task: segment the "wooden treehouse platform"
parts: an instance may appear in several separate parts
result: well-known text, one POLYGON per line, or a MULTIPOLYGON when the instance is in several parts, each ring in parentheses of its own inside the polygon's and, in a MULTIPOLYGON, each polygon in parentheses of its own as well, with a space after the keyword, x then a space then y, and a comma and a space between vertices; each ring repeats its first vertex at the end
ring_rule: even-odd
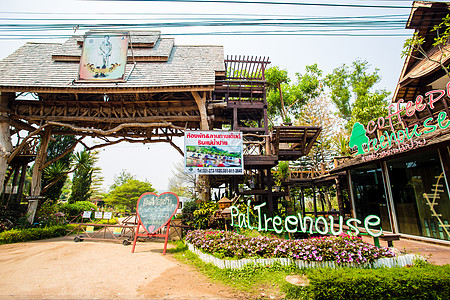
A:
MULTIPOLYGON (((27 159, 33 159, 38 167, 32 177, 41 176, 42 170, 49 162, 46 158, 46 148, 52 135, 73 135, 78 138, 65 149, 66 154, 87 136, 99 139, 101 143, 91 146, 84 145, 88 151, 122 142, 141 143, 169 143, 183 155, 182 150, 173 142, 173 138, 183 136, 185 130, 221 130, 225 125, 234 131, 242 131, 244 136, 244 164, 246 172, 255 174, 258 179, 258 188, 251 192, 244 192, 272 203, 275 198, 283 196, 285 192, 272 192, 273 180, 271 170, 280 161, 295 160, 308 154, 321 131, 320 127, 290 126, 277 126, 270 130, 267 114, 266 83, 264 72, 270 62, 267 57, 229 56, 224 59, 223 46, 190 46, 176 45, 173 38, 163 37, 159 31, 130 32, 124 80, 112 82, 104 81, 93 82, 79 80, 78 75, 84 40, 84 36, 73 36, 62 44, 28 43, 0 62, 0 125, 11 129, 4 138, 9 139, 14 135, 17 143, 6 157, 7 163, 11 166, 39 143, 39 147, 27 159), (28 132, 25 136, 18 133, 24 130, 28 132)), ((239 184, 245 180, 243 176, 210 176, 213 186, 228 184, 237 194, 239 184)), ((32 196, 40 195, 40 186, 32 186, 32 196)))

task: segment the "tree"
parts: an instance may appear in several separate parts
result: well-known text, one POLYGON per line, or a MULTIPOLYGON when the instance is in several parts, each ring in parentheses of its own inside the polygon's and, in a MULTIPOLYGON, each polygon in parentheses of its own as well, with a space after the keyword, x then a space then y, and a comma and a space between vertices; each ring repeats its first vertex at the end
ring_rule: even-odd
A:
POLYGON ((321 170, 321 164, 330 164, 333 162, 333 158, 338 152, 335 146, 333 139, 338 133, 342 127, 342 120, 333 114, 332 103, 328 98, 322 96, 311 99, 302 110, 298 119, 296 120, 295 125, 302 126, 318 126, 323 129, 317 139, 317 141, 311 149, 309 154, 300 160, 301 165, 310 167, 316 170, 321 170))
MULTIPOLYGON (((47 198, 53 200, 59 200, 62 190, 62 189, 70 171, 70 167, 72 160, 72 155, 73 151, 67 152, 67 154, 48 166, 43 170, 42 179, 43 195, 47 198)), ((62 155, 63 155, 67 148, 68 148, 76 142, 75 136, 69 135, 53 135, 49 143, 47 151, 47 161, 49 161, 62 155)))
POLYGON ((157 192, 148 181, 141 181, 134 179, 134 175, 133 178, 127 180, 121 184, 113 187, 104 199, 105 203, 111 206, 119 208, 121 207, 125 208, 126 211, 133 212, 136 210, 137 201, 142 194, 148 192, 157 192))
POLYGON ((357 122, 363 124, 367 124, 371 120, 376 119, 380 117, 386 117, 388 114, 388 110, 387 108, 389 104, 387 96, 390 94, 385 91, 378 93, 369 93, 358 98, 356 100, 353 106, 352 113, 350 121, 347 126, 349 128, 353 128, 353 124, 357 122))
POLYGON ((195 200, 197 197, 195 189, 197 182, 197 175, 193 174, 189 174, 184 172, 184 162, 182 161, 175 164, 175 171, 172 171, 173 175, 169 180, 169 191, 173 192, 180 196, 195 200))
POLYGON ((269 107, 269 114, 273 116, 279 114, 283 122, 287 121, 287 113, 285 105, 284 98, 283 94, 288 94, 288 90, 284 86, 290 82, 287 70, 281 70, 276 66, 271 68, 270 68, 265 71, 265 77, 267 81, 269 94, 268 93, 267 99, 270 104, 269 107))
POLYGON ((61 200, 66 200, 67 202, 69 198, 71 193, 72 185, 72 181, 70 177, 67 177, 67 178, 62 189, 60 197, 61 200))
POLYGON ((318 96, 322 91, 322 86, 321 81, 322 71, 318 68, 317 64, 306 66, 306 73, 304 74, 296 73, 296 83, 289 85, 290 80, 286 70, 281 70, 277 67, 273 67, 266 70, 265 75, 268 85, 268 92, 267 96, 269 117, 274 120, 280 117, 283 123, 287 123, 291 122, 292 117, 297 117, 299 114, 301 109, 307 101, 318 96))
POLYGON ((114 183, 110 186, 110 190, 112 190, 119 186, 123 185, 125 183, 129 180, 132 179, 136 179, 134 175, 130 173, 123 169, 119 174, 114 176, 114 183))
POLYGON ((436 32, 436 36, 433 38, 433 42, 432 46, 437 48, 438 52, 431 55, 423 48, 426 38, 422 36, 420 36, 418 32, 415 32, 412 37, 406 40, 403 47, 402 57, 410 56, 416 59, 421 60, 427 60, 439 64, 442 69, 444 70, 448 77, 450 77, 450 65, 445 65, 448 55, 450 54, 448 49, 445 48, 449 44, 450 34, 450 14, 447 14, 442 20, 440 24, 434 26, 430 33, 436 32))
POLYGON ((338 110, 338 115, 348 122, 346 127, 349 132, 355 122, 365 123, 372 119, 376 119, 381 116, 386 116, 387 112, 387 98, 390 93, 385 90, 379 90, 371 91, 376 83, 382 79, 379 75, 379 69, 375 69, 372 73, 367 73, 370 66, 368 62, 357 59, 350 68, 344 64, 334 70, 325 77, 325 84, 331 89, 331 98, 333 102, 338 110))
POLYGON ((363 148, 363 144, 368 143, 369 139, 366 135, 366 130, 365 130, 363 125, 358 122, 355 122, 350 138, 349 145, 351 147, 353 147, 357 146, 358 151, 356 155, 364 154, 365 152, 363 148))
POLYGON ((90 189, 91 197, 91 198, 95 199, 99 199, 103 197, 104 193, 103 186, 104 177, 102 176, 101 175, 101 168, 97 167, 94 167, 93 169, 91 185, 90 189))
POLYGON ((89 200, 92 192, 91 190, 91 186, 94 170, 94 164, 98 161, 97 152, 92 152, 85 150, 79 152, 74 155, 74 159, 76 163, 76 169, 73 176, 72 187, 72 192, 69 198, 69 203, 73 203, 79 201, 85 201, 89 200))

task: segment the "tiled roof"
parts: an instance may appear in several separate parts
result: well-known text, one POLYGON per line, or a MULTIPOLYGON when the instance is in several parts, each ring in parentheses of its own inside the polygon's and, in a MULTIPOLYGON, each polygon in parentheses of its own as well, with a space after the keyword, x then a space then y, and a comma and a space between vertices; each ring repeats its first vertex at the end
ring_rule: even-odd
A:
MULTIPOLYGON (((136 66, 126 82, 112 83, 101 82, 95 83, 77 83, 79 63, 75 61, 54 61, 51 56, 56 53, 68 55, 81 55, 81 47, 76 45, 80 37, 74 37, 62 44, 28 43, 0 62, 0 91, 5 90, 11 91, 11 87, 17 87, 17 91, 21 91, 20 87, 28 91, 39 90, 45 88, 63 89, 108 88, 151 88, 206 86, 213 86, 215 82, 215 71, 225 71, 223 46, 174 46, 173 39, 159 38, 153 48, 133 48, 133 53, 137 61, 136 66), (139 61, 138 57, 165 57, 166 61, 139 61)), ((125 74, 127 78, 133 65, 128 63, 125 74)))

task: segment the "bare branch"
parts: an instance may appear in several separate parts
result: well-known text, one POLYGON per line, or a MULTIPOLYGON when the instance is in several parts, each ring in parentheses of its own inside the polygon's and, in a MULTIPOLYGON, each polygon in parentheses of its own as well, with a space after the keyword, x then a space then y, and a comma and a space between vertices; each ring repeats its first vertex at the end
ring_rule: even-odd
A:
POLYGON ((77 140, 68 148, 60 155, 52 159, 44 164, 40 169, 43 170, 44 168, 57 161, 61 158, 63 157, 72 151, 73 151, 76 146, 84 137, 82 137, 77 140))
POLYGON ((184 131, 184 128, 176 126, 171 123, 166 122, 156 123, 137 123, 121 124, 112 129, 104 131, 105 130, 90 128, 78 127, 70 124, 58 122, 51 121, 47 123, 49 124, 63 127, 67 127, 75 131, 82 132, 99 134, 105 136, 113 134, 125 128, 135 127, 148 128, 157 128, 161 127, 166 128, 172 128, 184 131))
POLYGON ((39 134, 43 129, 49 125, 48 123, 43 125, 42 125, 32 132, 29 133, 22 141, 14 150, 9 156, 7 162, 9 165, 14 158, 14 157, 18 155, 20 152, 28 143, 27 141, 33 136, 39 134))

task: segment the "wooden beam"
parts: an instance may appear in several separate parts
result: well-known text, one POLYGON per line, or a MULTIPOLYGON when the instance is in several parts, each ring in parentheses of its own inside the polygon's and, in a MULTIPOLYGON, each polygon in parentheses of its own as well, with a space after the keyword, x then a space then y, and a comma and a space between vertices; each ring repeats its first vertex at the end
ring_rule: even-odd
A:
POLYGON ((127 123, 121 124, 112 129, 104 131, 105 130, 90 128, 86 128, 74 126, 75 125, 59 122, 48 122, 48 124, 69 128, 75 131, 85 132, 90 134, 94 133, 100 135, 105 136, 113 134, 125 128, 135 127, 144 128, 157 128, 161 127, 166 128, 174 128, 178 130, 184 130, 184 128, 175 126, 170 123, 127 123))
POLYGON ((5 87, 0 87, 0 93, 9 92, 19 92, 42 93, 46 93, 53 94, 51 93, 82 94, 97 94, 101 93, 120 94, 147 93, 179 92, 190 92, 195 91, 199 92, 204 91, 214 91, 215 87, 214 85, 183 86, 161 87, 131 87, 118 82, 118 86, 111 84, 111 87, 99 87, 94 84, 86 83, 73 83, 73 85, 69 87, 51 87, 29 86, 5 87))
POLYGON ((124 123, 132 123, 141 122, 145 123, 154 122, 161 122, 165 121, 170 122, 176 121, 181 122, 196 122, 201 121, 201 116, 153 116, 130 118, 119 117, 117 118, 97 117, 81 116, 40 116, 34 115, 30 116, 24 115, 17 115, 14 117, 27 120, 41 122, 39 121, 53 122, 51 121, 59 122, 57 121, 68 122, 87 122, 124 123))
POLYGON ((208 118, 207 114, 206 105, 206 93, 204 93, 201 97, 197 91, 192 91, 192 94, 197 104, 198 108, 200 112, 200 129, 203 130, 209 130, 208 118))

